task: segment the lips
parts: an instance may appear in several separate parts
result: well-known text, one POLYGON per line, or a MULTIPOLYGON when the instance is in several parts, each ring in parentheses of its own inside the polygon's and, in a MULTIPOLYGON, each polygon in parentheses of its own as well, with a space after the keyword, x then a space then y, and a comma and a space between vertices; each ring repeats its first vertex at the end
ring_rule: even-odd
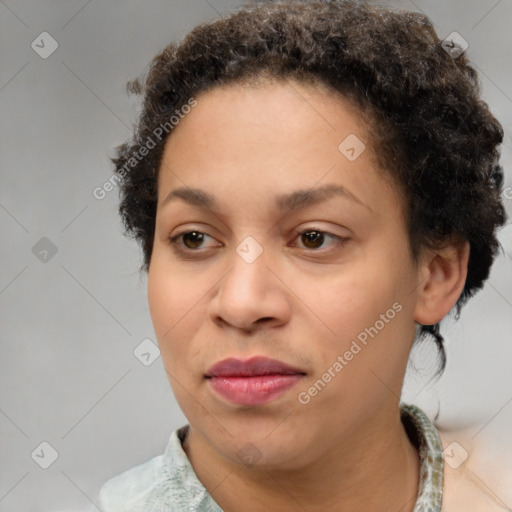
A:
POLYGON ((235 404, 250 406, 264 404, 276 398, 295 385, 306 373, 302 370, 279 361, 265 357, 258 356, 245 360, 230 358, 223 360, 211 367, 206 376, 213 390, 222 397, 235 404))
POLYGON ((246 360, 242 360, 234 358, 230 358, 223 360, 211 367, 207 374, 207 377, 247 377, 269 375, 281 375, 306 374, 301 369, 295 368, 278 360, 272 359, 265 357, 257 356, 246 360))

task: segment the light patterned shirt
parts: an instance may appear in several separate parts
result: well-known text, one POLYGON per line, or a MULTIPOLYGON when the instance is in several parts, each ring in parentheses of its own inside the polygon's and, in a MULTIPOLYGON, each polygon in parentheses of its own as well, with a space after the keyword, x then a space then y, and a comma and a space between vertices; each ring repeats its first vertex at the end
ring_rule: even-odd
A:
MULTIPOLYGON (((181 445, 190 427, 186 425, 172 432, 164 453, 130 469, 106 482, 100 490, 99 498, 101 510, 105 512, 223 512, 197 477, 181 445)), ((443 483, 443 468, 442 445, 437 431, 425 414, 416 406, 402 404, 400 409, 402 422, 411 441, 418 451, 420 460, 419 488, 414 512, 440 512, 441 508, 443 483)))

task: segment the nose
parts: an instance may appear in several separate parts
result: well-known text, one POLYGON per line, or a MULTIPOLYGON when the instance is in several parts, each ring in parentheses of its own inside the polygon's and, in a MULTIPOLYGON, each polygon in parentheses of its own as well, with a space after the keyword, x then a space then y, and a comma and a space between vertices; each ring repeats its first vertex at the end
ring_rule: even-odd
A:
POLYGON ((217 292, 209 304, 209 313, 212 320, 217 325, 225 328, 229 326, 243 331, 252 331, 267 327, 275 327, 285 324, 290 320, 291 308, 286 286, 279 277, 280 272, 276 265, 271 265, 264 251, 256 260, 249 262, 234 251, 231 268, 219 283, 217 292))

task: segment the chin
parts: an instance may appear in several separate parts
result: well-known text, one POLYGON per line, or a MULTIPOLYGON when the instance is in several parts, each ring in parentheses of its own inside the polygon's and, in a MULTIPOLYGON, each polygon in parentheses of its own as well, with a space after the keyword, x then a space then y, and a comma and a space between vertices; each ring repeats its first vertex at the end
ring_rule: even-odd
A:
MULTIPOLYGON (((230 428, 229 432, 234 437, 229 437, 217 446, 217 450, 234 463, 269 471, 274 470, 296 470, 300 464, 302 449, 307 445, 302 433, 290 431, 290 425, 286 425, 283 429, 279 429, 279 421, 265 421, 263 426, 252 423, 248 431, 246 424, 240 431, 230 428)), ((212 438, 212 444, 218 444, 212 438)), ((303 461, 304 466, 308 463, 303 461)))

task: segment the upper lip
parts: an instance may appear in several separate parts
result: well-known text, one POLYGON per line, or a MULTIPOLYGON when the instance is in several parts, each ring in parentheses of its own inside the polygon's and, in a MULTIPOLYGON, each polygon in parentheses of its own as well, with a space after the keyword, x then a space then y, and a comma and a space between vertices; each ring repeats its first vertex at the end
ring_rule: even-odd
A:
POLYGON ((206 377, 245 377, 265 375, 290 375, 297 374, 306 375, 303 370, 293 367, 281 361, 261 356, 256 356, 249 359, 243 360, 235 358, 228 358, 220 361, 213 365, 207 372, 206 377))

